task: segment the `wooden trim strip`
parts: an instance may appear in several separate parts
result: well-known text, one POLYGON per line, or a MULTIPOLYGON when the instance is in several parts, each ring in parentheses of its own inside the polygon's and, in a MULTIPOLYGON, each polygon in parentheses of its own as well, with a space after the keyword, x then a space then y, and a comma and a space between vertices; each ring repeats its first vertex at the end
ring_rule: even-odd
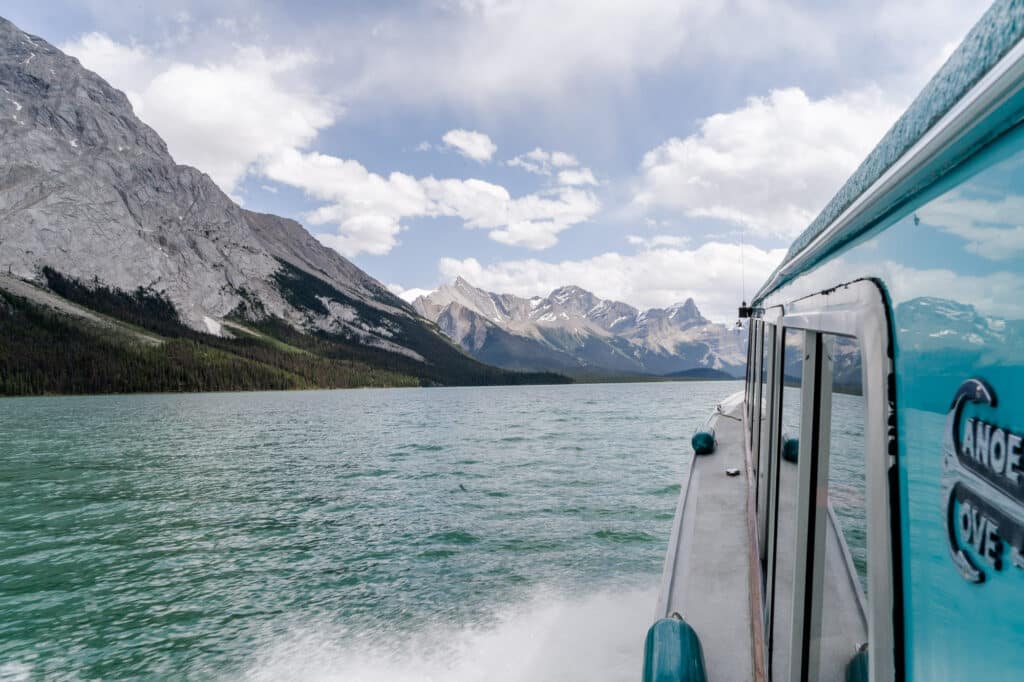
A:
MULTIPOLYGON (((749 440, 744 437, 744 447, 747 487, 748 573, 751 619, 751 639, 754 676, 755 682, 766 682, 766 673, 764 656, 765 652, 764 620, 759 551, 757 532, 756 505, 755 498, 756 493, 752 454, 749 440)), ((745 434, 749 431, 749 424, 746 417, 748 411, 744 410, 743 427, 745 434)))

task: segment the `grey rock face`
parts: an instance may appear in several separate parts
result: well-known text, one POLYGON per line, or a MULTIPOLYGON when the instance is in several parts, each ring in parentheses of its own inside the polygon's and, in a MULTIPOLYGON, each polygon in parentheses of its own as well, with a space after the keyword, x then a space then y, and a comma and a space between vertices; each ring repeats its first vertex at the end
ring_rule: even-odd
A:
POLYGON ((436 322, 443 332, 468 351, 479 351, 484 347, 488 336, 496 326, 479 313, 455 301, 440 309, 436 322))
POLYGON ((357 330, 360 339, 385 348, 395 346, 379 326, 353 318, 353 310, 331 305, 327 314, 297 308, 284 299, 273 279, 283 260, 331 284, 345 295, 391 314, 414 317, 412 310, 359 268, 321 244, 294 221, 241 209, 200 170, 175 163, 160 136, 136 117, 125 95, 39 37, 29 35, 0 17, 0 273, 42 283, 41 270, 46 266, 87 283, 94 281, 128 291, 141 287, 165 294, 188 325, 204 331, 220 329, 216 322, 236 309, 246 296, 258 298, 265 311, 297 326, 357 330))
POLYGON ((483 291, 460 279, 414 301, 413 306, 421 315, 436 322, 447 335, 476 357, 509 368, 531 368, 598 369, 656 374, 664 374, 703 367, 741 374, 746 360, 746 333, 737 333, 724 325, 713 323, 703 317, 692 299, 669 308, 640 311, 625 303, 601 299, 580 287, 570 286, 558 288, 547 297, 530 299, 483 291))

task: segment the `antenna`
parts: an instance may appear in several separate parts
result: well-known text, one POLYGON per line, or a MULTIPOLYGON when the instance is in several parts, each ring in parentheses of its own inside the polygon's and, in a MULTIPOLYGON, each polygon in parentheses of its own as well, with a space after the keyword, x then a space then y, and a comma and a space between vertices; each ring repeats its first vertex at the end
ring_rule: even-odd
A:
POLYGON ((741 270, 741 300, 743 301, 743 305, 746 306, 745 283, 745 226, 741 224, 740 244, 741 270))
POLYGON ((745 226, 741 225, 740 241, 741 273, 741 305, 738 312, 738 318, 736 324, 736 329, 742 329, 743 325, 742 319, 751 317, 752 312, 752 308, 748 306, 745 293, 745 261, 744 257, 745 245, 745 226))

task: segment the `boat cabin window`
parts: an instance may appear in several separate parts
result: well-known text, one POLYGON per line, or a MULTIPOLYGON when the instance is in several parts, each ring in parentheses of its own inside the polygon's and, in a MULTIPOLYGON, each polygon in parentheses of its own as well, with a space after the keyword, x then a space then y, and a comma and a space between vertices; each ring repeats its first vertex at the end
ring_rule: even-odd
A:
POLYGON ((859 679, 857 671, 867 672, 870 612, 866 470, 869 449, 865 430, 867 411, 862 383, 865 372, 860 343, 855 337, 794 328, 780 329, 765 323, 766 335, 751 380, 750 395, 763 397, 765 419, 751 423, 751 442, 761 445, 761 462, 766 471, 765 504, 756 506, 766 525, 763 559, 766 674, 772 681, 859 679))
POLYGON ((764 349, 766 334, 764 321, 756 320, 756 329, 751 353, 753 360, 750 376, 750 398, 748 441, 752 455, 752 466, 755 479, 762 464, 760 458, 759 439, 763 417, 764 394, 761 379, 765 372, 764 349))
POLYGON ((758 362, 757 373, 755 377, 754 398, 755 407, 754 412, 754 418, 751 424, 751 449, 755 466, 755 475, 759 476, 756 471, 761 467, 762 441, 768 421, 768 417, 766 413, 767 399, 767 390, 766 383, 769 361, 768 350, 773 332, 772 325, 761 322, 762 330, 758 340, 757 358, 758 362))
POLYGON ((751 386, 754 384, 751 378, 754 373, 754 361, 755 331, 757 328, 758 319, 752 319, 749 322, 750 327, 746 332, 746 377, 743 382, 743 398, 746 402, 744 409, 749 423, 751 415, 751 405, 753 402, 751 395, 751 386))
POLYGON ((784 330, 783 374, 785 387, 781 393, 781 438, 772 458, 775 470, 769 497, 769 549, 766 596, 767 625, 765 635, 768 649, 766 662, 771 680, 788 680, 792 632, 791 625, 793 610, 797 524, 798 476, 798 442, 800 430, 801 385, 803 357, 803 333, 796 330, 784 330))
MULTIPOLYGON (((755 319, 751 321, 751 326, 748 349, 748 360, 746 390, 746 413, 748 426, 753 424, 757 414, 756 409, 758 405, 757 378, 760 372, 761 348, 763 336, 763 323, 759 320, 755 319)), ((748 438, 753 433, 753 429, 748 429, 748 438)))
POLYGON ((830 437, 829 500, 850 555, 853 570, 863 591, 867 589, 867 561, 865 501, 866 497, 864 421, 866 413, 863 392, 861 366, 862 358, 858 340, 847 337, 826 335, 826 342, 832 341, 832 407, 830 437))
POLYGON ((806 610, 811 620, 808 626, 810 679, 844 680, 848 666, 862 666, 863 662, 853 660, 866 654, 868 624, 864 591, 866 587, 865 460, 864 429, 865 408, 861 394, 861 369, 858 342, 853 338, 821 334, 820 404, 823 447, 807 452, 817 460, 819 482, 827 482, 827 504, 818 507, 814 523, 815 545, 807 550, 813 553, 814 573, 807 598, 812 602, 806 610))
POLYGON ((773 419, 772 406, 772 386, 777 369, 776 364, 776 341, 777 327, 773 323, 763 322, 763 351, 761 355, 761 398, 762 414, 756 440, 752 448, 756 486, 755 491, 755 502, 757 513, 757 538, 763 575, 767 554, 767 516, 770 478, 773 465, 771 454, 773 445, 771 424, 773 419))

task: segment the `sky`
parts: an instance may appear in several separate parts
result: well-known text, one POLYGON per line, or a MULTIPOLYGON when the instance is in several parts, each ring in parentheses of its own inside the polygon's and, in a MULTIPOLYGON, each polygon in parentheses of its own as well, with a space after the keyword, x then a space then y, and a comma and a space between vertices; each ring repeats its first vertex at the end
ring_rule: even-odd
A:
POLYGON ((987 1, 822 2, 691 0, 570 1, 470 0, 277 2, 229 0, 142 2, 8 0, 2 12, 18 26, 58 46, 127 94, 137 114, 163 137, 176 161, 198 167, 244 207, 297 219, 319 239, 407 298, 460 276, 487 290, 532 297, 571 283, 644 309, 693 298, 707 317, 726 322, 780 262, 791 241, 810 223, 986 10, 987 1))

